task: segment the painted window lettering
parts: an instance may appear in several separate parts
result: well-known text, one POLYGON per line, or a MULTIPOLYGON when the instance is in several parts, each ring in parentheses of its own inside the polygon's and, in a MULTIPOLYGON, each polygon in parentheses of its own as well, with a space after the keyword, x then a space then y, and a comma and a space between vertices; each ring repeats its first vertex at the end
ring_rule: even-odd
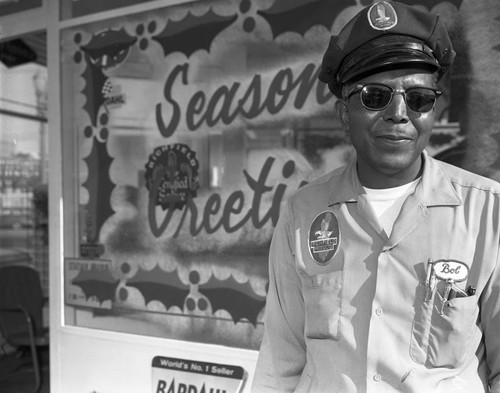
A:
MULTIPOLYGON (((278 219, 280 207, 287 185, 280 183, 275 187, 271 205, 269 209, 265 214, 261 215, 260 211, 262 198, 265 193, 273 190, 273 186, 267 186, 266 181, 275 160, 273 157, 268 157, 264 164, 257 180, 252 178, 245 170, 244 175, 248 185, 253 192, 251 207, 245 215, 237 222, 231 224, 231 216, 242 213, 245 202, 245 193, 240 190, 235 191, 229 195, 224 205, 218 192, 213 194, 207 200, 201 216, 201 222, 198 221, 198 208, 192 198, 188 198, 180 217, 173 238, 178 236, 189 211, 190 215, 189 228, 191 236, 196 236, 204 229, 209 234, 214 233, 222 227, 228 233, 236 232, 250 220, 256 229, 262 228, 270 219, 275 226, 278 219), (216 222, 211 221, 211 216, 221 214, 216 222)), ((156 203, 160 189, 159 184, 152 184, 149 192, 148 216, 151 232, 157 237, 161 236, 169 226, 175 212, 175 208, 167 208, 162 221, 158 226, 156 215, 156 203)), ((295 162, 291 160, 284 164, 282 172, 285 180, 295 172, 295 162)), ((163 177, 160 172, 155 178, 158 183, 163 177)))
POLYGON ((165 110, 162 102, 156 105, 156 120, 159 131, 163 137, 168 138, 174 134, 184 116, 186 125, 191 132, 200 128, 204 123, 211 128, 221 122, 226 125, 233 123, 239 115, 247 119, 256 118, 266 110, 272 115, 280 112, 295 92, 294 107, 298 109, 303 107, 312 89, 316 84, 316 100, 320 105, 332 98, 327 92, 324 85, 317 82, 317 76, 319 69, 313 64, 306 65, 300 74, 295 78, 291 68, 279 70, 274 76, 268 87, 267 93, 263 89, 262 75, 255 74, 244 93, 240 91, 241 83, 235 82, 230 86, 221 86, 209 97, 201 90, 192 95, 187 105, 178 103, 173 97, 174 85, 180 77, 183 85, 188 85, 188 78, 189 64, 177 65, 166 80, 164 88, 164 96, 167 106, 165 110), (182 108, 186 108, 186 113, 182 114, 182 108))

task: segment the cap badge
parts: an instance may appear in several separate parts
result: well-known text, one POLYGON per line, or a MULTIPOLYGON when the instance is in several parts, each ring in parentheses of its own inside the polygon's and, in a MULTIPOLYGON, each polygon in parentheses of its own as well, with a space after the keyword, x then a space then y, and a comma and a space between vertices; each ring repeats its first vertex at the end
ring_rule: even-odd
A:
POLYGON ((314 261, 321 265, 326 265, 332 260, 338 250, 340 243, 340 232, 337 218, 332 211, 324 211, 316 216, 312 222, 309 230, 308 239, 309 252, 314 261))
POLYGON ((397 25, 398 20, 397 15, 395 10, 391 4, 385 1, 381 1, 372 5, 369 9, 367 14, 369 23, 372 28, 376 30, 387 30, 392 28, 397 25))

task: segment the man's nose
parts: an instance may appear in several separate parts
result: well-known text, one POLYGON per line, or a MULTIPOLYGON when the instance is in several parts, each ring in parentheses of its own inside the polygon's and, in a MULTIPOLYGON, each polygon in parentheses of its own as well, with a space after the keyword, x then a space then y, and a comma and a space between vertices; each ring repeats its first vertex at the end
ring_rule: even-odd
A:
POLYGON ((408 110, 407 106, 405 101, 404 92, 395 92, 390 103, 385 109, 384 116, 384 120, 389 121, 396 123, 404 123, 409 121, 408 110))

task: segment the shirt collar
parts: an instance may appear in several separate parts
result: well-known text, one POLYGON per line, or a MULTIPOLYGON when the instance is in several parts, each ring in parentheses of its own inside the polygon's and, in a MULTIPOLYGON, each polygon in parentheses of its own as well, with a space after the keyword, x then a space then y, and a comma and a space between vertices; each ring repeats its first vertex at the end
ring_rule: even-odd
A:
MULTIPOLYGON (((428 154, 425 150, 422 154, 424 168, 421 180, 417 186, 415 193, 423 205, 430 206, 443 205, 456 206, 462 203, 449 178, 436 160, 428 156, 428 154)), ((357 172, 356 160, 353 160, 340 171, 334 173, 330 181, 331 189, 329 203, 330 206, 340 203, 353 202, 357 202, 360 195, 364 193, 363 188, 360 182, 357 172)))

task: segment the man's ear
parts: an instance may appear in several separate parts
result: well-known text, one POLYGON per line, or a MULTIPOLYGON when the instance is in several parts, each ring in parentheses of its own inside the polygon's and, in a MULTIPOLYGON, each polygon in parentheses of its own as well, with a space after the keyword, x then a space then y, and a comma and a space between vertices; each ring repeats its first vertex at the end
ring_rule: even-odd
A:
POLYGON ((338 99, 335 103, 335 112, 342 126, 343 130, 347 133, 349 133, 349 123, 348 108, 347 104, 344 100, 340 99, 338 99))

